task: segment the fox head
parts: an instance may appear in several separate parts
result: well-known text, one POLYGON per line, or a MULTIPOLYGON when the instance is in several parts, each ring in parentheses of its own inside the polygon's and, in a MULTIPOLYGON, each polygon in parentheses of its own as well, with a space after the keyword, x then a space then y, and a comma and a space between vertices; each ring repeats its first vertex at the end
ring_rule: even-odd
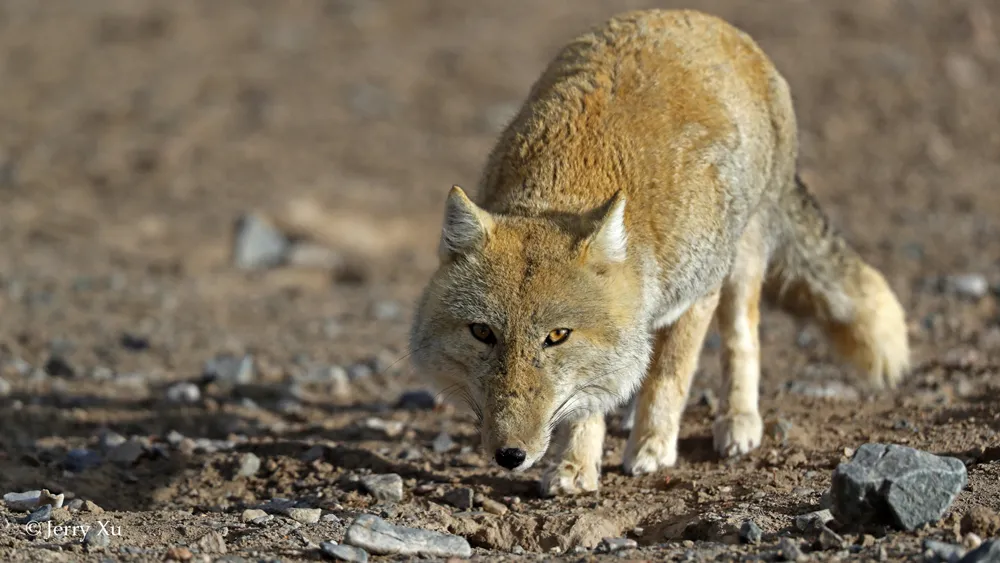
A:
POLYGON ((619 194, 585 215, 554 214, 526 217, 490 213, 473 203, 457 185, 448 195, 439 249, 440 264, 419 301, 411 334, 411 356, 416 370, 431 377, 443 394, 463 398, 479 418, 483 448, 501 466, 518 472, 529 468, 545 454, 557 424, 596 413, 604 413, 628 399, 640 382, 651 347, 648 333, 640 321, 641 281, 629 253, 625 198, 619 194))

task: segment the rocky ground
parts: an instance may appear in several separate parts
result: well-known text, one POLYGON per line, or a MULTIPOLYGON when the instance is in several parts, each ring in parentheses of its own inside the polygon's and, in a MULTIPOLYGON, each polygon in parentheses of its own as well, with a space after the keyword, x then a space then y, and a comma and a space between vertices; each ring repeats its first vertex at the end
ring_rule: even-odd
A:
MULTIPOLYGON (((652 560, 783 559, 922 560, 926 551, 945 561, 1000 533, 1000 221, 1000 97, 1000 5, 989 0, 765 1, 707 0, 694 4, 738 24, 759 40, 792 85, 802 130, 801 171, 836 224, 898 291, 909 314, 916 370, 899 391, 878 395, 858 390, 814 330, 771 312, 764 317, 762 403, 768 431, 761 449, 726 464, 713 457, 709 430, 719 372, 716 336, 709 339, 682 432, 681 459, 675 470, 634 480, 620 473, 624 432, 609 437, 600 494, 541 500, 535 490, 538 471, 511 477, 488 465, 468 416, 432 401, 405 360, 411 305, 433 268, 443 200, 453 182, 471 188, 494 137, 560 43, 611 13, 653 3, 580 0, 572 3, 344 0, 286 2, 117 0, 55 1, 10 0, 0 3, 0 347, 0 493, 14 493, 0 510, 0 559, 7 561, 306 561, 363 555, 343 543, 401 553, 423 544, 429 556, 471 556, 480 560, 652 560), (834 470, 867 443, 893 443, 959 459, 932 472, 931 493, 965 482, 940 519, 907 532, 873 522, 858 529, 811 514, 827 506, 834 470), (455 535, 464 539, 384 528, 389 524, 455 535)), ((883 467, 884 476, 904 480, 920 472, 883 467)))

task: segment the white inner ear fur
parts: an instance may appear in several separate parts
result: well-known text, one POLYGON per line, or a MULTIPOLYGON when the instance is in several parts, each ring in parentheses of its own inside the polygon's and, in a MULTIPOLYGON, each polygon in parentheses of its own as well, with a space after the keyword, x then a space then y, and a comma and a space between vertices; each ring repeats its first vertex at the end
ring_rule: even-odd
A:
POLYGON ((604 260, 611 262, 622 262, 626 260, 628 236, 625 224, 624 215, 626 202, 624 198, 620 198, 606 215, 600 228, 594 236, 592 244, 595 251, 599 253, 604 260))
POLYGON ((485 212, 480 211, 465 195, 460 189, 454 187, 447 200, 445 214, 439 250, 443 257, 468 251, 483 240, 489 228, 491 221, 485 212))

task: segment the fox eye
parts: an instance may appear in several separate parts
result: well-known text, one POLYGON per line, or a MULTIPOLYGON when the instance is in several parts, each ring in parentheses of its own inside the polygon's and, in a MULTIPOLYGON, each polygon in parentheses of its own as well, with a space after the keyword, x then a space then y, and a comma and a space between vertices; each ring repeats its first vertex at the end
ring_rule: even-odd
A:
POLYGON ((543 344, 544 347, 549 347, 558 345, 564 343, 568 338, 572 332, 572 329, 560 328, 551 331, 547 336, 543 344))
POLYGON ((480 341, 492 345, 497 341, 492 330, 488 325, 481 323, 474 323, 469 325, 470 331, 475 338, 480 341))

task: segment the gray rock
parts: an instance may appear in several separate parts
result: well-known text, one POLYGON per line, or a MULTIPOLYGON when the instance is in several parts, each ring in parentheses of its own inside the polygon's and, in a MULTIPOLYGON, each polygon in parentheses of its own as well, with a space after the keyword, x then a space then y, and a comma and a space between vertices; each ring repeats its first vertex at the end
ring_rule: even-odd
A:
POLYGON ((940 519, 967 483, 967 472, 963 463, 956 458, 942 457, 903 446, 878 444, 865 444, 858 449, 851 461, 839 465, 833 473, 831 488, 834 513, 841 522, 861 524, 872 522, 886 523, 908 531, 940 519))
POLYGON ((962 546, 949 544, 944 542, 929 539, 925 539, 923 543, 923 547, 925 559, 928 563, 957 563, 962 559, 965 554, 965 550, 962 546))
POLYGON ((51 518, 53 509, 51 505, 46 504, 33 511, 27 518, 25 522, 27 523, 36 522, 48 522, 51 518))
POLYGON ((131 438, 110 451, 107 456, 110 462, 126 466, 134 464, 145 452, 145 444, 140 438, 131 438))
POLYGON ((206 362, 203 368, 203 377, 210 380, 217 381, 227 384, 247 385, 253 382, 255 373, 253 356, 249 355, 238 357, 227 355, 220 355, 206 362))
POLYGON ((251 270, 271 268, 281 264, 289 247, 289 242, 285 236, 259 215, 253 213, 242 216, 237 222, 232 259, 237 268, 251 270))
POLYGON ((292 508, 287 511, 287 515, 294 520, 304 524, 315 524, 319 521, 322 514, 322 510, 318 508, 292 508))
POLYGON ((742 542, 755 545, 761 542, 763 533, 759 527, 751 518, 743 522, 739 531, 739 537, 742 542))
POLYGON ((402 478, 397 474, 387 474, 383 475, 372 475, 363 477, 361 481, 363 486, 372 496, 381 501, 400 502, 403 497, 403 485, 402 478))
POLYGON ((0 377, 0 398, 9 396, 12 391, 12 385, 4 379, 0 377))
POLYGON ((373 370, 371 366, 365 363, 354 363, 346 369, 349 380, 353 381, 367 378, 373 375, 373 370))
POLYGON ((471 547, 465 538, 458 536, 425 530, 392 525, 373 515, 363 514, 356 518, 346 532, 343 543, 364 549, 370 553, 381 555, 425 556, 432 557, 471 557, 472 553, 471 547))
POLYGON ((1000 563, 1000 539, 995 539, 983 543, 977 548, 969 552, 961 559, 959 563, 1000 563))
POLYGON ((600 553, 610 553, 630 549, 634 549, 639 546, 635 540, 628 538, 603 538, 599 543, 595 550, 600 553))
POLYGON ((432 448, 435 453, 443 453, 447 452, 453 448, 455 444, 449 434, 445 432, 440 432, 432 442, 432 448))
POLYGON ((189 382, 180 382, 168 387, 165 394, 168 401, 173 403, 188 404, 196 403, 200 400, 201 396, 200 390, 197 385, 189 382))
POLYGON ((433 410, 436 406, 436 400, 434 394, 425 390, 416 390, 403 393, 399 399, 396 406, 398 409, 417 410, 433 410))
POLYGON ((224 538, 220 532, 215 530, 211 530, 201 537, 195 544, 201 553, 206 554, 223 554, 227 553, 228 549, 224 538))
POLYGON ((258 519, 269 516, 265 511, 258 509, 247 509, 242 512, 241 517, 242 522, 253 522, 258 519))
POLYGON ((127 438, 113 431, 106 431, 101 433, 98 441, 101 450, 106 453, 118 447, 127 442, 127 438))
POLYGON ((94 526, 86 532, 83 541, 84 546, 90 549, 101 549, 109 547, 111 542, 110 534, 105 530, 99 526, 94 526))
POLYGON ((15 512, 31 510, 38 506, 42 494, 42 490, 33 490, 20 493, 8 493, 4 495, 4 501, 8 509, 15 512))
POLYGON ((842 549, 846 547, 847 543, 844 538, 826 526, 824 525, 820 528, 819 541, 824 550, 842 549))
POLYGON ((339 545, 333 542, 321 542, 320 547, 321 553, 329 558, 338 561, 343 561, 351 563, 367 563, 369 556, 365 550, 357 547, 346 545, 339 545))
POLYGON ((806 557, 796 541, 788 537, 782 537, 779 541, 778 547, 780 554, 785 561, 798 561, 805 560, 806 557))
POLYGON ((63 461, 62 466, 65 470, 72 472, 77 473, 99 466, 103 462, 103 458, 98 452, 84 448, 76 448, 69 451, 63 461))
POLYGON ((257 455, 248 452, 241 456, 239 466, 235 476, 240 477, 253 477, 259 470, 261 466, 261 460, 257 455))
POLYGON ((989 284, 985 276, 978 274, 965 274, 950 276, 945 280, 945 289, 949 292, 966 299, 977 300, 985 296, 990 290, 989 284))
POLYGON ((472 489, 463 487, 463 488, 452 489, 443 495, 443 500, 449 504, 463 510, 468 510, 473 507, 474 493, 472 489))
POLYGON ((817 511, 797 516, 796 515, 794 522, 797 529, 804 532, 817 531, 831 521, 835 519, 831 511, 827 509, 817 511))

